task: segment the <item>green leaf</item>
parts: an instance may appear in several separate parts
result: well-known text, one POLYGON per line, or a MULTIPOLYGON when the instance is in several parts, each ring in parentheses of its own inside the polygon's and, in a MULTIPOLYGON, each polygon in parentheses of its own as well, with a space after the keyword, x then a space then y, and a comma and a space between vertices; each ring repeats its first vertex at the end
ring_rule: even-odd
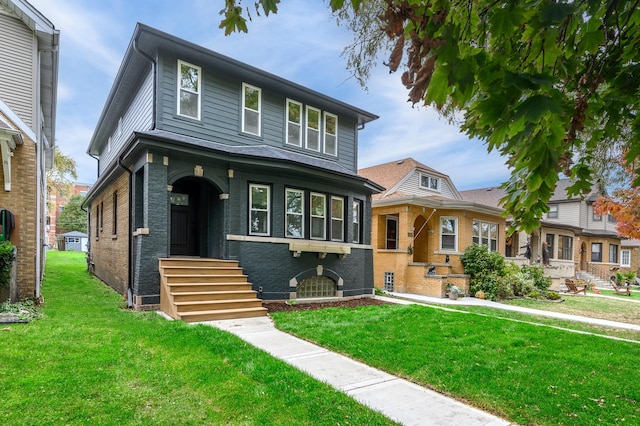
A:
POLYGON ((523 101, 517 108, 517 112, 515 116, 516 119, 523 117, 530 122, 538 122, 546 113, 559 114, 561 110, 559 103, 553 98, 543 95, 534 95, 523 101))
POLYGON ((269 16, 269 13, 274 12, 272 13, 276 14, 278 9, 277 4, 281 1, 279 0, 260 0, 260 4, 261 4, 266 16, 269 16))
POLYGON ((425 99, 426 103, 435 102, 439 107, 445 104, 448 93, 448 67, 439 64, 435 69, 431 78, 431 80, 426 93, 425 99))
POLYGON ((570 3, 554 2, 545 4, 542 8, 540 19, 543 24, 559 24, 563 22, 568 16, 574 12, 575 6, 570 3))

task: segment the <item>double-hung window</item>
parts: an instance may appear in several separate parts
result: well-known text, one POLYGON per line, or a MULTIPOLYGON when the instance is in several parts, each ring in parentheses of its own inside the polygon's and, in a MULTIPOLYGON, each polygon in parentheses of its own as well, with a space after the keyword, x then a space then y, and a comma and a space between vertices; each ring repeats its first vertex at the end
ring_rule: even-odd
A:
POLYGON ((285 205, 286 213, 286 222, 285 227, 286 237, 297 238, 304 238, 304 191, 295 189, 286 189, 285 205))
POLYGON ((261 134, 261 89, 247 84, 243 83, 242 87, 243 95, 243 101, 242 132, 249 133, 258 136, 261 134))
POLYGON ((326 195, 315 193, 311 193, 311 239, 318 239, 322 240, 326 239, 326 195))
POLYGON ((573 260, 573 238, 569 236, 558 235, 558 259, 563 260, 573 260))
POLYGON ((591 248, 591 261, 594 262, 602 262, 602 243, 592 243, 591 248))
POLYGON ((202 72, 200 67, 178 60, 178 96, 177 111, 178 115, 200 120, 201 90, 201 84, 202 72))
POLYGON ((287 135, 286 144, 302 147, 302 104, 293 100, 287 99, 287 135))
POLYGON ((338 116, 325 112, 324 115, 324 153, 330 155, 337 156, 337 128, 338 116))
POLYGON ((362 220, 361 211, 362 202, 358 200, 354 200, 353 203, 352 212, 353 216, 352 220, 353 224, 353 232, 352 243, 362 243, 361 230, 361 224, 362 220))
POLYGON ((612 263, 618 263, 619 259, 618 258, 618 245, 610 244, 609 247, 609 262, 612 263))
POLYGON ((320 130, 321 110, 308 106, 306 108, 306 148, 315 151, 320 151, 320 130))
POLYGON ((344 199, 341 197, 331 196, 331 241, 344 241, 344 199))
POLYGON ((627 249, 623 249, 622 251, 621 249, 620 266, 623 267, 630 267, 631 265, 631 251, 627 249))
POLYGON ((555 251, 555 234, 546 234, 546 238, 545 240, 547 243, 548 248, 549 258, 552 259, 556 257, 555 251))
POLYGON ((450 251, 457 251, 457 241, 458 219, 455 217, 441 217, 441 228, 440 249, 450 251))
POLYGON ((270 235, 270 186, 257 184, 250 184, 249 199, 250 210, 249 217, 249 235, 270 235))
POLYGON ((558 218, 558 205, 549 205, 549 210, 547 214, 547 218, 558 218))
POLYGON ((387 249, 394 250, 398 248, 398 216, 386 216, 386 231, 385 248, 387 249))

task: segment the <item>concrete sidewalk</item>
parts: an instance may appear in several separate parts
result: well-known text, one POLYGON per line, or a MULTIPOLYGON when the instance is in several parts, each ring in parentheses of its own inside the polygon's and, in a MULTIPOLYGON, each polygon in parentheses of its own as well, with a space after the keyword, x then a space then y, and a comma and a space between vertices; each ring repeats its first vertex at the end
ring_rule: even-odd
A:
MULTIPOLYGON (((389 293, 394 297, 390 298, 378 297, 377 298, 397 303, 416 303, 444 305, 452 305, 481 306, 510 311, 514 311, 534 315, 579 322, 640 332, 640 325, 632 324, 600 319, 567 314, 502 304, 496 302, 469 297, 463 297, 456 300, 452 300, 445 298, 439 298, 401 293, 389 293)), ((594 297, 613 298, 608 296, 599 296, 563 295, 567 297, 594 297)), ((623 302, 636 302, 632 300, 623 300, 623 302)))
POLYGON ((361 363, 280 331, 275 328, 269 317, 202 322, 232 333, 256 347, 261 349, 319 380, 328 384, 352 397, 361 403, 404 425, 463 425, 467 426, 480 425, 492 426, 509 425, 509 422, 445 396, 361 363))

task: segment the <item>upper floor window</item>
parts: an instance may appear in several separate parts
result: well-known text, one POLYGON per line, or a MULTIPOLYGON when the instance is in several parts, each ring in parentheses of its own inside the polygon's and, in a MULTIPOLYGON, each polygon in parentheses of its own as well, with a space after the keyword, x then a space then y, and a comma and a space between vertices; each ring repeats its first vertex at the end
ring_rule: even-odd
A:
POLYGON ((607 214, 607 221, 610 223, 616 223, 616 219, 610 214, 607 214))
POLYGON ((563 260, 573 260, 573 238, 569 236, 565 236, 559 235, 558 238, 558 259, 563 260))
POLYGON ((202 72, 200 67, 178 60, 178 96, 177 111, 179 115, 199 120, 200 118, 201 92, 201 80, 202 72))
POLYGON ((353 216, 352 220, 353 224, 353 237, 352 239, 353 243, 362 243, 361 230, 361 224, 362 220, 361 211, 362 202, 358 200, 354 200, 353 203, 352 212, 353 216))
POLYGON ((440 179, 436 177, 420 173, 420 187, 426 189, 428 189, 436 191, 440 191, 440 179))
POLYGON ((326 199, 325 195, 316 193, 311 193, 311 239, 320 239, 324 240, 326 237, 326 199))
POLYGON ((294 146, 301 147, 302 145, 302 137, 301 133, 302 129, 302 103, 287 99, 287 136, 286 143, 294 146))
POLYGON ((472 224, 472 239, 474 244, 483 245, 487 247, 490 252, 494 252, 497 251, 498 225, 494 223, 485 222, 477 220, 474 220, 472 224))
POLYGON ((620 266, 623 267, 630 267, 631 265, 631 251, 627 249, 622 249, 624 250, 621 250, 620 262, 620 266))
POLYGON ((320 151, 320 121, 321 111, 313 107, 307 106, 306 111, 306 148, 315 151, 320 151))
POLYGON ((335 156, 337 155, 337 124, 338 116, 325 112, 324 115, 324 153, 329 154, 335 156))
POLYGON ((558 205, 549 205, 549 210, 547 214, 547 218, 558 218, 558 205))
POLYGON ((254 235, 270 235, 270 186, 255 184, 250 184, 249 199, 250 210, 249 217, 249 234, 254 235))
POLYGON ((243 83, 242 88, 243 92, 242 105, 243 109, 242 124, 242 132, 249 133, 255 135, 260 136, 261 132, 261 89, 247 84, 243 83))
POLYGON ((286 237, 297 238, 304 238, 304 191, 295 189, 286 189, 286 193, 285 200, 286 204, 285 208, 286 212, 286 218, 285 229, 286 237))
POLYGON ((455 217, 441 217, 441 235, 440 242, 441 240, 440 249, 443 250, 448 250, 457 251, 457 241, 458 219, 455 217))
POLYGON ((331 196, 331 241, 344 241, 344 199, 341 197, 331 196))
POLYGON ((595 210, 593 210, 592 215, 592 220, 595 221, 600 221, 602 220, 602 216, 601 215, 596 213, 595 210))

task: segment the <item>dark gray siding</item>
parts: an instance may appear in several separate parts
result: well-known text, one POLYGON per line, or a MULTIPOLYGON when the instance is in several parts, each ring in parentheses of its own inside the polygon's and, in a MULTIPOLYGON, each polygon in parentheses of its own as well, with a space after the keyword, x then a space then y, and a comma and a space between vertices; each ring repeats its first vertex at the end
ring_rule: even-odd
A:
MULTIPOLYGON (((357 172, 356 150, 357 134, 355 117, 338 116, 338 156, 333 156, 287 145, 285 141, 286 121, 286 93, 276 93, 265 88, 256 82, 240 80, 231 76, 218 74, 215 69, 209 68, 204 63, 188 58, 179 58, 174 55, 160 53, 158 61, 158 73, 159 88, 157 128, 166 131, 231 145, 266 145, 288 149, 339 163, 353 172, 357 172), (178 59, 201 67, 203 76, 201 108, 201 121, 177 115, 177 63, 178 59), (262 133, 260 137, 241 132, 241 98, 243 82, 261 88, 262 92, 262 133)), ((316 106, 301 99, 292 98, 306 105, 316 106)), ((324 109, 323 111, 335 114, 332 110, 324 109)))

